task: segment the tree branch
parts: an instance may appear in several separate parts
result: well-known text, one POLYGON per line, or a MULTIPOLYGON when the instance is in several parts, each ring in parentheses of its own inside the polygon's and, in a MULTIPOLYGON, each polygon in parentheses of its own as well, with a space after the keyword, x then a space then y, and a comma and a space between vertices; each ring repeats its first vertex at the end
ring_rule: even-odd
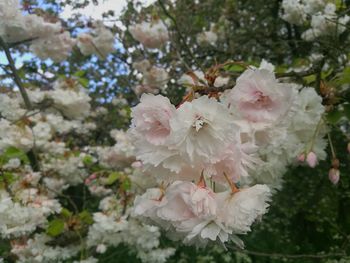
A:
POLYGON ((15 63, 12 57, 8 46, 4 40, 0 37, 0 46, 2 46, 3 50, 4 50, 10 66, 14 80, 20 91, 21 95, 28 110, 32 110, 34 108, 33 107, 30 101, 27 93, 19 76, 17 72, 17 70, 15 66, 15 63))
MULTIPOLYGON (((12 74, 14 81, 18 87, 19 89, 27 110, 33 110, 33 106, 25 89, 21 80, 21 79, 18 74, 16 69, 14 60, 13 59, 8 46, 6 42, 0 37, 0 45, 3 49, 5 52, 12 74)), ((35 172, 39 171, 40 168, 37 156, 33 148, 27 154, 27 156, 30 162, 32 168, 35 172)))

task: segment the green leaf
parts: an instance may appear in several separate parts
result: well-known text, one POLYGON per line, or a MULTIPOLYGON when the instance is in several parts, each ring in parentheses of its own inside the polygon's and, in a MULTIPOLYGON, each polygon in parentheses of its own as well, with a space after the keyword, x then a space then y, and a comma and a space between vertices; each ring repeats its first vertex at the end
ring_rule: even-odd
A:
POLYGON ((333 111, 328 113, 326 116, 329 123, 334 125, 335 124, 340 120, 343 116, 342 112, 337 109, 333 111))
POLYGON ((235 64, 231 64, 231 65, 224 66, 223 69, 228 71, 235 72, 243 72, 245 69, 245 67, 240 65, 235 64))
POLYGON ((17 158, 21 160, 26 160, 27 158, 26 153, 14 147, 10 147, 8 148, 7 148, 4 154, 8 159, 17 158))
POLYGON ((3 175, 4 181, 8 184, 10 184, 15 181, 15 178, 13 173, 9 172, 4 172, 3 175))
POLYGON ((79 78, 84 76, 86 73, 85 71, 81 70, 78 71, 73 74, 73 76, 79 77, 79 78))
POLYGON ((111 185, 118 180, 121 176, 121 174, 117 172, 113 172, 110 174, 109 175, 105 184, 107 185, 111 185))
POLYGON ((91 215, 88 211, 85 210, 80 213, 79 214, 79 219, 86 224, 91 225, 94 223, 93 219, 91 215))
POLYGON ((350 67, 346 67, 343 71, 343 72, 337 75, 336 83, 339 85, 341 85, 345 84, 350 83, 350 67))
POLYGON ((130 190, 131 186, 131 182, 129 178, 127 177, 126 176, 121 185, 121 188, 125 191, 130 190))
POLYGON ((86 166, 89 166, 93 164, 93 160, 92 156, 87 155, 87 156, 84 157, 82 161, 84 162, 82 163, 86 166))
POLYGON ((341 105, 343 106, 343 112, 346 117, 350 120, 350 104, 345 104, 341 105))
POLYGON ((310 84, 316 81, 316 74, 312 74, 314 75, 310 75, 303 78, 306 83, 309 84, 310 84))
POLYGON ((46 232, 49 236, 54 237, 55 237, 61 234, 64 230, 64 221, 61 219, 55 219, 51 221, 50 221, 46 232))
POLYGON ((81 78, 81 77, 77 79, 80 84, 85 88, 88 88, 89 84, 89 80, 85 78, 81 78))
POLYGON ((66 208, 62 208, 61 212, 60 213, 63 217, 68 219, 69 218, 72 216, 72 212, 71 212, 67 209, 66 208))

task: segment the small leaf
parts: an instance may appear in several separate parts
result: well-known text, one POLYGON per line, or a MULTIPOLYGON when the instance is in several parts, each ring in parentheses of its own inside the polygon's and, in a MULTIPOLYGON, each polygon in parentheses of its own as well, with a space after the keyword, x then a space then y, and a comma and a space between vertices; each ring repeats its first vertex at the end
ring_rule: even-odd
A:
POLYGON ((14 177, 13 173, 9 172, 4 172, 3 175, 4 181, 8 184, 10 184, 15 181, 15 177, 14 177))
POLYGON ((85 88, 88 88, 89 84, 89 80, 85 78, 79 78, 77 79, 80 84, 85 88))
POLYGON ((14 147, 11 147, 7 148, 4 154, 8 159, 10 159, 17 158, 21 160, 25 160, 27 159, 26 154, 22 151, 14 147))
POLYGON ((314 75, 311 75, 304 77, 304 81, 308 84, 310 84, 316 81, 316 74, 312 74, 314 75))
POLYGON ((61 212, 60 213, 63 217, 68 219, 69 218, 72 216, 72 212, 71 212, 67 209, 66 208, 62 208, 61 212))
POLYGON ((343 106, 343 112, 346 117, 350 120, 350 104, 345 104, 341 105, 343 106))
POLYGON ((55 219, 51 221, 50 220, 46 233, 50 236, 55 237, 61 234, 64 230, 64 221, 60 219, 55 219))
POLYGON ((105 184, 107 185, 111 185, 118 180, 121 176, 121 174, 117 172, 113 172, 110 174, 109 175, 105 184))
POLYGON ((343 117, 342 111, 341 113, 340 111, 336 109, 336 110, 333 111, 328 113, 326 116, 329 123, 334 125, 335 124, 343 117))
POLYGON ((82 160, 85 166, 91 166, 89 165, 93 164, 93 160, 92 156, 87 155, 87 156, 84 157, 83 160, 82 160))
POLYGON ((80 213, 79 214, 79 219, 86 224, 91 225, 95 222, 94 221, 91 215, 88 211, 85 210, 80 213))
POLYGON ((81 70, 80 70, 76 72, 75 71, 74 76, 79 77, 79 78, 84 76, 86 73, 85 71, 81 70))
POLYGON ((131 186, 131 182, 129 178, 127 177, 126 176, 121 185, 121 188, 125 191, 130 190, 131 186))
POLYGON ((223 67, 223 69, 228 71, 235 72, 243 72, 245 69, 245 67, 241 65, 235 64, 230 64, 232 65, 227 65, 223 67))

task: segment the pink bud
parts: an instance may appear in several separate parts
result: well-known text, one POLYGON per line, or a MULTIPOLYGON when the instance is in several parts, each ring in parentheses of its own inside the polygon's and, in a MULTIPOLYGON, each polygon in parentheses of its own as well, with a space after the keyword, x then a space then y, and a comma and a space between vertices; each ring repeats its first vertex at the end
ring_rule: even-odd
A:
POLYGON ((91 174, 89 177, 90 180, 93 180, 97 178, 97 176, 94 172, 94 174, 91 174))
POLYGON ((92 181, 88 178, 86 179, 85 180, 85 185, 89 185, 91 182, 92 181))
POLYGON ((307 156, 306 161, 311 168, 314 168, 316 166, 317 162, 317 157, 315 153, 311 151, 312 152, 309 152, 307 156))
POLYGON ((304 162, 305 160, 305 154, 303 153, 301 154, 297 157, 298 162, 299 161, 300 162, 304 162))
POLYGON ((339 182, 340 177, 340 173, 338 169, 332 168, 331 168, 328 175, 330 181, 335 185, 339 182))
POLYGON ((142 167, 142 163, 143 162, 137 161, 134 162, 130 165, 134 168, 141 168, 142 167))

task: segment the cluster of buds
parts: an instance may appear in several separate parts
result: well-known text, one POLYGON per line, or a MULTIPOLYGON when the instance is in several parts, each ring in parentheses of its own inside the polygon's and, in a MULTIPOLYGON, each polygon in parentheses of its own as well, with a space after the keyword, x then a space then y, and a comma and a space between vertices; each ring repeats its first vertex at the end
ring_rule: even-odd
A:
POLYGON ((312 151, 311 151, 306 154, 307 153, 301 153, 298 157, 298 161, 301 162, 305 162, 307 163, 309 167, 313 168, 316 167, 318 161, 317 158, 316 154, 312 151))

